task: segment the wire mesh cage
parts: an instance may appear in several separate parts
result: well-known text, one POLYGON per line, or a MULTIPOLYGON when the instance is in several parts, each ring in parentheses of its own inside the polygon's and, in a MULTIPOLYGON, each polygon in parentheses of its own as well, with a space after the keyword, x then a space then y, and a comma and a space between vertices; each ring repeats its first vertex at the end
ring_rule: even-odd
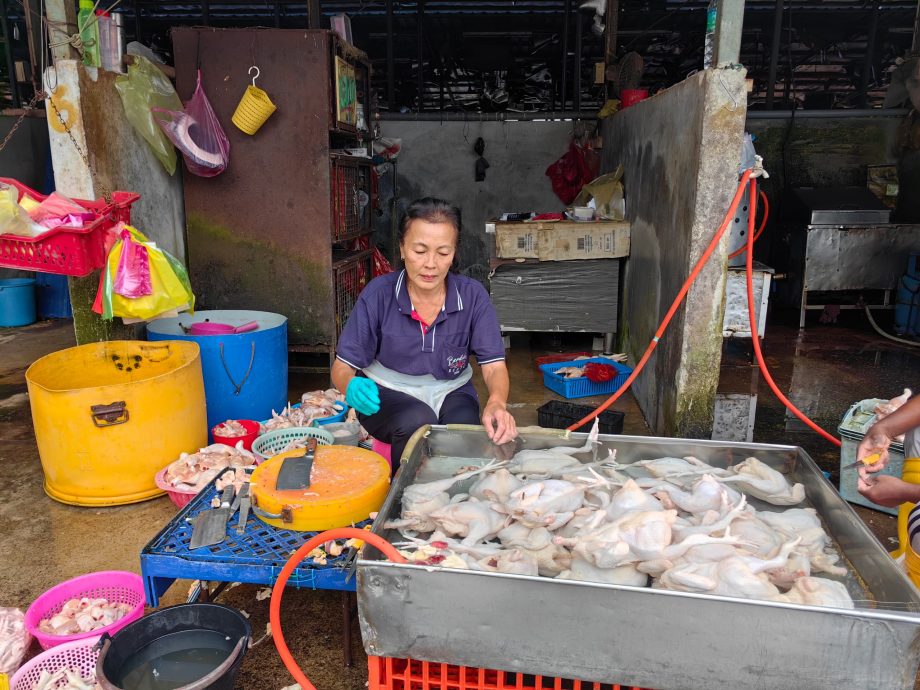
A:
POLYGON ((354 306, 361 291, 370 279, 372 275, 371 270, 372 250, 364 250, 333 264, 333 277, 335 298, 336 341, 340 334, 354 306))
POLYGON ((371 167, 367 162, 334 157, 332 161, 332 179, 333 241, 340 241, 360 236, 372 230, 371 220, 372 194, 371 167))

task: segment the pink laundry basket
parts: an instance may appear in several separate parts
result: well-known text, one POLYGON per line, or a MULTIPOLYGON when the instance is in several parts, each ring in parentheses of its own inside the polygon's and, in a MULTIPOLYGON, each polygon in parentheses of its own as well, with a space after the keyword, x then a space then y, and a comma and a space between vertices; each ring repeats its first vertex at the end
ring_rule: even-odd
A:
POLYGON ((24 623, 31 635, 36 638, 43 649, 48 649, 69 642, 99 636, 106 632, 112 635, 130 623, 142 617, 146 601, 142 577, 134 573, 125 571, 102 571, 77 577, 59 584, 42 594, 34 601, 25 614, 24 623), (59 612, 68 600, 84 598, 105 598, 111 603, 125 603, 133 608, 122 618, 109 625, 91 631, 69 635, 52 635, 39 631, 38 627, 41 620, 52 617, 59 612))
POLYGON ((24 664, 12 677, 10 681, 10 690, 31 690, 40 678, 42 671, 46 671, 52 674, 65 668, 79 672, 84 679, 95 678, 95 669, 99 651, 94 649, 100 638, 99 634, 89 637, 58 645, 40 654, 24 664))

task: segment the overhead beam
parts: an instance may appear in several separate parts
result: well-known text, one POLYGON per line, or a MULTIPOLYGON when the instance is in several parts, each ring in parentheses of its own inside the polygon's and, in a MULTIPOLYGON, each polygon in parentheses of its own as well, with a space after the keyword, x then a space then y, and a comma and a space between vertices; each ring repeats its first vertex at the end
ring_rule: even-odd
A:
POLYGON ((873 4, 872 12, 868 30, 866 54, 862 72, 860 79, 859 94, 859 108, 866 108, 868 104, 868 92, 870 77, 874 65, 879 16, 880 12, 880 3, 876 1, 873 4))
POLYGON ((569 45, 570 23, 572 8, 572 4, 571 0, 564 0, 564 6, 562 48, 561 81, 560 98, 560 110, 564 112, 567 108, 568 74, 568 59, 569 45))
POLYGON ((395 110, 395 104, 396 98, 395 94, 396 88, 395 57, 394 16, 394 0, 387 0, 386 9, 386 43, 387 87, 387 101, 389 110, 395 110))
POLYGON ((11 35, 9 27, 7 5, 6 0, 0 0, 0 12, 2 12, 2 16, 0 16, 0 25, 4 42, 4 52, 8 71, 12 105, 13 108, 20 108, 21 102, 17 80, 15 66, 12 55, 11 40, 11 35))
POLYGON ((776 0, 776 6, 774 12, 774 16, 772 40, 770 60, 768 74, 768 82, 766 92, 766 108, 771 110, 774 106, 774 95, 778 69, 778 63, 782 32, 782 25, 784 13, 784 0, 776 0))
POLYGON ((322 15, 320 5, 320 0, 307 0, 308 24, 308 29, 321 29, 322 15))
POLYGON ((421 113, 424 109, 424 56, 423 52, 424 10, 425 0, 418 0, 417 7, 417 20, 416 24, 417 42, 417 58, 418 62, 417 79, 417 112, 421 113))

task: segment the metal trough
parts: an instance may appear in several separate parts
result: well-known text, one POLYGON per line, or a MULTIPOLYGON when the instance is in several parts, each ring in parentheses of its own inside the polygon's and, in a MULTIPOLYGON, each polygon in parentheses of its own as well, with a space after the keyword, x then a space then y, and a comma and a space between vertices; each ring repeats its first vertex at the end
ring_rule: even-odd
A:
MULTIPOLYGON (((801 447, 602 435, 603 445, 616 449, 620 463, 660 457, 692 455, 722 468, 752 455, 806 486, 807 504, 817 509, 852 575, 845 580, 858 608, 842 610, 630 587, 389 563, 374 549, 366 547, 357 566, 359 614, 365 649, 369 655, 406 658, 654 688, 669 689, 807 688, 811 690, 850 688, 913 689, 920 656, 920 594, 801 447)), ((399 515, 402 490, 417 479, 428 481, 451 475, 468 458, 492 457, 491 446, 479 428, 436 426, 420 430, 408 447, 406 458, 374 525, 374 532, 394 542, 401 539, 397 532, 383 528, 383 522, 399 515)), ((522 434, 522 447, 537 448, 574 444, 560 431, 538 430, 522 434)))

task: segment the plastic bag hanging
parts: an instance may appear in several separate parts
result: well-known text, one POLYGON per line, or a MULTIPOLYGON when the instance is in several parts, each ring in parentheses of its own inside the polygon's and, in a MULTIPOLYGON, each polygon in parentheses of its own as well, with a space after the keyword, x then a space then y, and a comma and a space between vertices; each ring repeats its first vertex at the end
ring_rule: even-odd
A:
POLYGON ((230 144, 203 89, 200 69, 197 74, 197 84, 194 94, 186 104, 184 110, 175 111, 162 108, 151 108, 154 119, 169 139, 183 155, 187 169, 193 174, 203 177, 213 177, 224 171, 229 163, 230 144))
POLYGON ((232 121, 236 127, 245 133, 251 135, 255 134, 277 108, 266 92, 255 86, 255 81, 261 75, 258 66, 253 66, 248 70, 251 76, 254 69, 256 73, 252 78, 252 86, 247 86, 245 92, 232 117, 232 121))
POLYGON ((155 122, 151 109, 154 107, 177 111, 181 110, 182 105, 170 80, 151 62, 141 56, 134 56, 134 62, 128 68, 128 74, 115 77, 115 87, 121 98, 127 119, 147 142, 169 175, 174 174, 177 162, 175 149, 170 140, 155 122))

